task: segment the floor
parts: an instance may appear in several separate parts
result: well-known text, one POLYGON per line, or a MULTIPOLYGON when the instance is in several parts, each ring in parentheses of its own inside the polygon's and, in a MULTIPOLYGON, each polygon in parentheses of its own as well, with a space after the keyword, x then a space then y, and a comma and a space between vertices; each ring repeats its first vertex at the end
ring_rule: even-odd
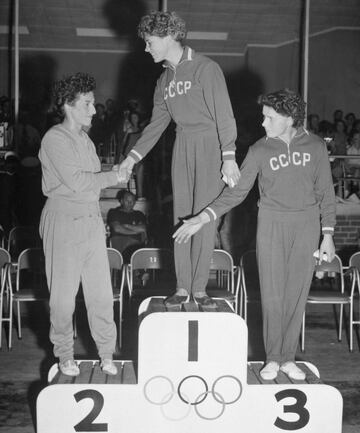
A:
MULTIPOLYGON (((6 337, 0 354, 0 433, 36 433, 36 397, 46 384, 48 370, 55 361, 48 338, 48 315, 46 306, 30 303, 24 312, 23 331, 23 339, 19 340, 15 331, 13 338, 13 350, 7 351, 6 337)), ((343 433, 360 433, 360 341, 358 328, 354 337, 354 351, 350 354, 346 331, 341 342, 337 341, 335 316, 332 308, 311 306, 308 310, 306 336, 306 349, 304 353, 298 352, 298 360, 310 361, 319 369, 322 381, 337 388, 342 394, 344 403, 343 418, 343 433)), ((249 331, 248 348, 248 360, 263 360, 264 356, 261 333, 261 314, 258 304, 249 305, 248 326, 249 331)), ((136 313, 130 314, 126 311, 124 323, 124 345, 122 351, 116 353, 116 359, 137 359, 137 320, 136 313)), ((79 335, 75 342, 76 356, 80 359, 96 359, 96 350, 89 336, 85 312, 79 306, 78 317, 79 335)))

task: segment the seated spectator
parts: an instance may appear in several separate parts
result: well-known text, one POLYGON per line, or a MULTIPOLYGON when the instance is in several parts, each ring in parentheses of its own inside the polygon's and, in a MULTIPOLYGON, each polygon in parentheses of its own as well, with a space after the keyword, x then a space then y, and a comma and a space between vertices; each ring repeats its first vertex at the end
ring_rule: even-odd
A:
POLYGON ((37 128, 32 124, 30 112, 23 109, 19 110, 18 123, 9 128, 11 131, 12 140, 20 159, 30 156, 34 156, 38 154, 40 147, 41 139, 41 135, 37 128))
POLYGON ((6 122, 10 124, 12 123, 12 119, 13 119, 11 102, 9 98, 3 95, 0 99, 0 122, 6 122))
POLYGON ((125 190, 120 190, 116 196, 120 203, 120 206, 109 210, 107 217, 107 224, 109 227, 110 232, 111 246, 121 252, 126 263, 128 263, 132 253, 137 249, 145 246, 147 239, 146 217, 142 212, 134 209, 135 201, 136 203, 135 195, 129 191, 125 190))
POLYGON ((311 114, 308 116, 308 120, 307 129, 311 132, 318 135, 319 133, 319 125, 320 121, 319 116, 318 114, 311 114))
MULTIPOLYGON (((354 132, 350 138, 349 143, 350 141, 350 146, 347 150, 347 155, 354 155, 359 156, 359 158, 349 159, 346 160, 346 174, 352 177, 359 178, 359 181, 354 182, 359 190, 360 178, 360 132, 354 132)), ((345 185, 345 190, 347 189, 347 185, 345 185)))
POLYGON ((92 119, 91 126, 89 131, 89 135, 95 145, 96 149, 98 155, 101 156, 101 151, 104 144, 106 140, 106 134, 107 132, 105 120, 105 108, 104 104, 98 103, 95 106, 96 112, 92 119))
POLYGON ((322 120, 319 124, 319 133, 318 135, 322 137, 327 143, 328 141, 324 139, 333 139, 334 137, 334 129, 332 123, 326 120, 322 120))
POLYGON ((346 126, 345 122, 341 120, 337 120, 334 125, 334 130, 335 128, 333 143, 332 141, 333 150, 332 154, 339 155, 346 155, 347 143, 346 126))
POLYGON ((333 114, 333 123, 335 127, 335 123, 339 120, 343 120, 343 110, 339 109, 336 109, 333 114))
MULTIPOLYGON (((360 132, 357 132, 355 130, 349 140, 350 146, 347 150, 347 155, 353 155, 360 156, 360 132)), ((360 178, 360 158, 356 158, 352 159, 347 159, 347 170, 355 176, 360 178)))
POLYGON ((345 117, 346 129, 346 134, 349 136, 351 134, 356 118, 353 112, 348 112, 345 117))

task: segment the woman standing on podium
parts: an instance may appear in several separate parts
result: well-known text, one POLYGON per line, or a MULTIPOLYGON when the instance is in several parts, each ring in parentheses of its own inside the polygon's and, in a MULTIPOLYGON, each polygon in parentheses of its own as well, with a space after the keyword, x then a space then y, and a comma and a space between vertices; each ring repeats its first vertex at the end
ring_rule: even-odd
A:
MULTIPOLYGON (((172 120, 176 123, 176 136, 172 159, 172 186, 174 201, 174 225, 180 224, 183 218, 201 211, 207 204, 218 196, 224 187, 223 179, 232 186, 237 184, 240 174, 235 158, 236 125, 223 73, 217 63, 181 43, 186 38, 186 24, 175 12, 153 12, 141 18, 137 33, 145 41, 145 51, 151 55, 155 63, 163 62, 164 70, 157 82, 151 120, 136 143, 120 166, 119 172, 122 178, 128 179, 135 165, 141 161, 153 147, 172 120)), ((209 275, 210 260, 213 253, 217 223, 211 223, 187 245, 174 244, 175 265, 177 282, 176 293, 164 302, 169 307, 178 307, 192 296, 199 305, 215 308, 217 303, 205 293, 209 275)))
POLYGON ((108 374, 117 374, 117 369, 112 360, 116 342, 116 329, 113 317, 113 298, 108 259, 105 240, 105 230, 99 207, 99 197, 101 189, 118 183, 119 179, 117 171, 101 172, 101 166, 93 143, 84 130, 88 128, 95 113, 94 98, 95 80, 86 73, 78 73, 57 82, 54 89, 55 105, 63 119, 62 123, 54 126, 46 133, 42 141, 39 156, 42 167, 42 188, 47 200, 41 215, 40 234, 43 240, 47 280, 50 293, 50 338, 54 346, 54 355, 59 358, 59 368, 63 374, 74 376, 79 375, 79 368, 74 360, 73 317, 75 306, 75 298, 81 282, 85 300, 91 334, 96 344, 101 360, 102 370, 108 374))

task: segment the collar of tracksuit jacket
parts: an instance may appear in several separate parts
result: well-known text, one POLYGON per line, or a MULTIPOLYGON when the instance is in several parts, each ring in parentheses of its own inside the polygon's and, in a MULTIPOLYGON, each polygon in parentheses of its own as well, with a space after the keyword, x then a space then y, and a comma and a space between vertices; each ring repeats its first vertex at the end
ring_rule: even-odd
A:
POLYGON ((178 64, 173 66, 170 62, 166 61, 163 63, 163 67, 171 70, 174 71, 174 75, 172 80, 175 84, 176 80, 176 75, 177 67, 178 69, 181 65, 194 59, 194 50, 187 46, 184 46, 184 48, 182 56, 178 64))

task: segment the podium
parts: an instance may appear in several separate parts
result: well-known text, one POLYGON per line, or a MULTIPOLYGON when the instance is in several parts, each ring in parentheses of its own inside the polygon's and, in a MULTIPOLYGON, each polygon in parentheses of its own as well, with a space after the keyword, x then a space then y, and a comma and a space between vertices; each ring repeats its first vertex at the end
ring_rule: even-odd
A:
POLYGON ((161 299, 149 298, 140 305, 139 312, 140 316, 137 369, 132 361, 117 361, 118 371, 117 376, 107 376, 101 372, 98 361, 80 361, 80 376, 73 378, 62 375, 55 364, 49 371, 49 385, 40 392, 37 402, 37 433, 93 432, 126 433, 278 433, 291 431, 302 433, 342 433, 342 397, 338 390, 321 382, 316 367, 309 363, 301 363, 301 367, 308 373, 305 381, 292 381, 281 372, 275 381, 263 381, 259 374, 263 362, 247 362, 247 327, 243 319, 234 313, 225 301, 219 301, 217 309, 212 311, 198 311, 196 304, 185 306, 185 311, 166 311, 161 299))

